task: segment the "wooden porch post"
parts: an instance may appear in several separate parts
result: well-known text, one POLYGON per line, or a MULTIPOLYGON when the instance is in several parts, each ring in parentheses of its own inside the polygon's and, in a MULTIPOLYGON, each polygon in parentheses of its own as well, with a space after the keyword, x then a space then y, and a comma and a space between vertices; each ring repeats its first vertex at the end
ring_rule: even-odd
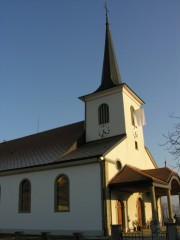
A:
POLYGON ((167 191, 167 199, 168 205, 169 219, 171 222, 174 222, 173 214, 172 205, 171 192, 169 188, 167 191))
POLYGON ((157 221, 157 207, 155 193, 155 187, 153 186, 151 186, 150 189, 151 204, 152 210, 152 221, 157 221))
POLYGON ((126 203, 127 202, 123 201, 124 205, 124 231, 127 232, 128 230, 128 221, 127 208, 126 203))

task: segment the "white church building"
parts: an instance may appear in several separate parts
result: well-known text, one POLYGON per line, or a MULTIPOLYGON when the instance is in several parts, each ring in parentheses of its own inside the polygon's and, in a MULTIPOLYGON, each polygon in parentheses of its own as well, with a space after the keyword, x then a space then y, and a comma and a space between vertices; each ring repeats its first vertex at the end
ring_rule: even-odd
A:
POLYGON ((55 234, 69 234, 75 232, 81 232, 85 234, 102 236, 111 234, 111 225, 121 225, 124 232, 128 231, 134 227, 146 228, 150 223, 156 227, 164 222, 160 200, 161 196, 167 196, 169 217, 169 221, 173 222, 172 195, 180 195, 180 178, 177 173, 166 167, 159 168, 148 149, 144 144, 143 127, 145 120, 143 108, 144 102, 121 78, 112 41, 109 22, 106 13, 106 26, 104 56, 101 82, 97 90, 80 98, 84 103, 84 121, 75 123, 32 135, 9 141, 4 142, 0 144, 0 232, 13 232, 17 231, 32 232, 48 231, 55 234))

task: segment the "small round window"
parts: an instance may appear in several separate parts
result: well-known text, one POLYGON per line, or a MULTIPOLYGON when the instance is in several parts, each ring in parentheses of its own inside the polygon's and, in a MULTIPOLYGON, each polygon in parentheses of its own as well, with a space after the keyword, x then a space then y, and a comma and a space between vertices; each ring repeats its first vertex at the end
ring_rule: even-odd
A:
POLYGON ((122 165, 120 161, 117 161, 116 164, 117 171, 118 169, 119 171, 122 169, 122 165))

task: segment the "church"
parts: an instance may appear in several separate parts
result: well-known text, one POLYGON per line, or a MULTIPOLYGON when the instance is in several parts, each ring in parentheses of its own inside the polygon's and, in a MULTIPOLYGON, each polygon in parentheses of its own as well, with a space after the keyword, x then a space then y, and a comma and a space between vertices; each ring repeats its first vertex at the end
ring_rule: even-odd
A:
POLYGON ((178 195, 180 200, 180 178, 177 173, 166 167, 158 168, 156 162, 148 149, 144 144, 143 127, 145 123, 145 117, 143 108, 144 102, 121 78, 112 39, 108 15, 106 11, 106 25, 104 54, 101 83, 95 91, 79 98, 84 104, 84 120, 54 129, 13 140, 0 143, 0 231, 5 232, 23 231, 29 233, 38 233, 46 231, 56 234, 71 234, 75 232, 81 232, 86 235, 103 236, 111 235, 111 226, 120 225, 124 232, 137 228, 141 229, 151 227, 157 228, 164 223, 161 205, 161 197, 166 195, 168 204, 169 221, 174 223, 172 204, 172 195, 178 195))

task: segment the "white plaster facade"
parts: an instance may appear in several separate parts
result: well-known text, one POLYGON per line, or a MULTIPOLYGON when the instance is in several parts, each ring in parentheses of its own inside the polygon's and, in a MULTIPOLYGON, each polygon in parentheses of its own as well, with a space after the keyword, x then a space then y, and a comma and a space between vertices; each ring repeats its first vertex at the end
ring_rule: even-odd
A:
POLYGON ((22 230, 26 232, 34 232, 49 231, 52 233, 64 234, 79 231, 87 232, 89 234, 102 234, 102 208, 101 204, 102 200, 101 189, 100 166, 99 163, 94 163, 92 164, 75 166, 71 167, 30 172, 5 176, 0 177, 1 192, 0 211, 0 230, 7 232, 13 232, 18 230, 22 230), (54 186, 56 177, 61 174, 65 174, 69 177, 70 185, 70 212, 54 212, 54 186), (25 178, 30 180, 31 184, 31 213, 19 213, 19 190, 20 182, 25 178))
MULTIPOLYGON (((86 107, 86 138, 87 142, 99 139, 98 130, 98 108, 100 104, 104 103, 108 104, 109 108, 110 121, 109 125, 111 129, 109 137, 122 134, 125 134, 123 138, 116 143, 113 147, 103 154, 101 158, 95 163, 65 167, 61 167, 35 171, 18 172, 17 174, 1 176, 0 181, 1 188, 0 221, 0 228, 5 231, 15 231, 20 230, 33 232, 48 231, 59 234, 70 233, 78 231, 83 231, 84 233, 96 235, 103 234, 103 216, 102 175, 99 161, 106 161, 106 185, 108 188, 108 183, 119 171, 116 165, 117 161, 121 162, 122 167, 128 164, 136 167, 140 169, 150 169, 155 168, 154 162, 145 149, 144 145, 143 126, 135 127, 138 134, 138 149, 135 149, 133 131, 134 126, 132 124, 131 106, 135 109, 139 109, 144 102, 138 97, 125 85, 122 86, 89 96, 85 97, 86 107), (70 185, 70 212, 55 212, 54 208, 55 198, 54 188, 55 180, 59 174, 65 174, 69 177, 70 185), (30 213, 20 213, 18 208, 19 206, 19 188, 20 184, 23 179, 28 179, 31 184, 31 209, 30 213)), ((124 205, 124 219, 126 231, 132 228, 132 223, 137 217, 137 209, 136 205, 138 198, 143 199, 146 211, 146 220, 148 221, 152 218, 150 198, 140 193, 127 194, 119 192, 112 192, 111 201, 106 205, 111 207, 111 213, 108 214, 108 228, 110 233, 110 224, 118 224, 116 204, 117 200, 121 200, 124 205)), ((161 219, 160 205, 159 207, 159 215, 161 219)))
MULTIPOLYGON (((131 106, 135 110, 140 108, 144 103, 126 84, 118 88, 108 90, 94 95, 85 97, 86 107, 86 119, 87 137, 87 141, 99 139, 97 128, 98 128, 98 107, 103 103, 108 104, 110 111, 110 121, 109 125, 111 130, 109 136, 126 133, 126 136, 122 139, 111 149, 103 155, 103 160, 107 161, 106 180, 107 184, 119 171, 116 166, 117 161, 121 162, 122 167, 127 164, 142 169, 152 169, 158 167, 152 157, 148 153, 144 145, 143 125, 136 127, 132 124, 132 119, 131 106), (139 137, 135 139, 133 133, 134 127, 139 137), (138 149, 135 148, 135 140, 138 142, 138 149)), ((150 196, 146 196, 146 194, 137 192, 137 193, 130 194, 114 192, 111 197, 110 209, 111 215, 109 218, 109 232, 111 224, 118 224, 116 203, 118 199, 123 201, 124 205, 124 210, 125 232, 133 228, 133 221, 137 220, 137 201, 140 197, 144 203, 145 215, 145 220, 148 224, 152 219, 152 214, 150 196)), ((158 212, 159 220, 162 221, 160 200, 158 200, 158 212)))
MULTIPOLYGON (((161 222, 161 212, 160 201, 156 199, 154 188, 155 188, 152 175, 147 179, 151 181, 143 193, 137 186, 132 192, 118 190, 118 188, 110 190, 110 182, 125 166, 131 166, 139 170, 143 169, 155 169, 157 166, 149 151, 145 148, 143 130, 142 126, 135 127, 132 120, 132 108, 136 110, 142 107, 144 103, 128 86, 121 81, 113 47, 109 26, 107 12, 106 15, 106 36, 104 60, 101 85, 94 93, 79 98, 85 102, 85 121, 63 127, 57 132, 53 131, 48 133, 37 134, 31 137, 24 138, 0 145, 2 153, 0 156, 0 185, 1 189, 0 202, 0 231, 12 232, 22 230, 25 232, 34 232, 49 231, 52 233, 63 234, 77 232, 82 232, 86 234, 99 235, 103 235, 110 234, 111 224, 118 224, 117 201, 121 201, 123 208, 123 227, 125 231, 132 229, 133 225, 133 221, 137 219, 137 203, 138 199, 142 200, 144 212, 144 224, 152 219, 152 215, 155 215, 153 220, 157 220, 156 208, 158 204, 158 217, 161 222), (68 175, 70 191, 69 189, 70 210, 67 212, 59 212, 55 211, 55 180, 62 174, 68 175), (31 207, 30 212, 23 213, 19 212, 19 202, 20 196, 19 191, 20 185, 23 179, 28 179, 31 184, 31 207), (99 135, 98 108, 104 103, 108 105, 108 122, 104 122, 109 126, 109 134, 103 137, 99 135), (81 133, 85 134, 85 140, 78 146, 79 141, 82 137, 81 133), (117 168, 117 161, 121 163, 122 169, 117 168), (52 142, 47 141, 51 137, 52 142), (151 197, 148 193, 154 193, 151 197)), ((166 189, 167 186, 160 180, 156 186, 166 189)))

